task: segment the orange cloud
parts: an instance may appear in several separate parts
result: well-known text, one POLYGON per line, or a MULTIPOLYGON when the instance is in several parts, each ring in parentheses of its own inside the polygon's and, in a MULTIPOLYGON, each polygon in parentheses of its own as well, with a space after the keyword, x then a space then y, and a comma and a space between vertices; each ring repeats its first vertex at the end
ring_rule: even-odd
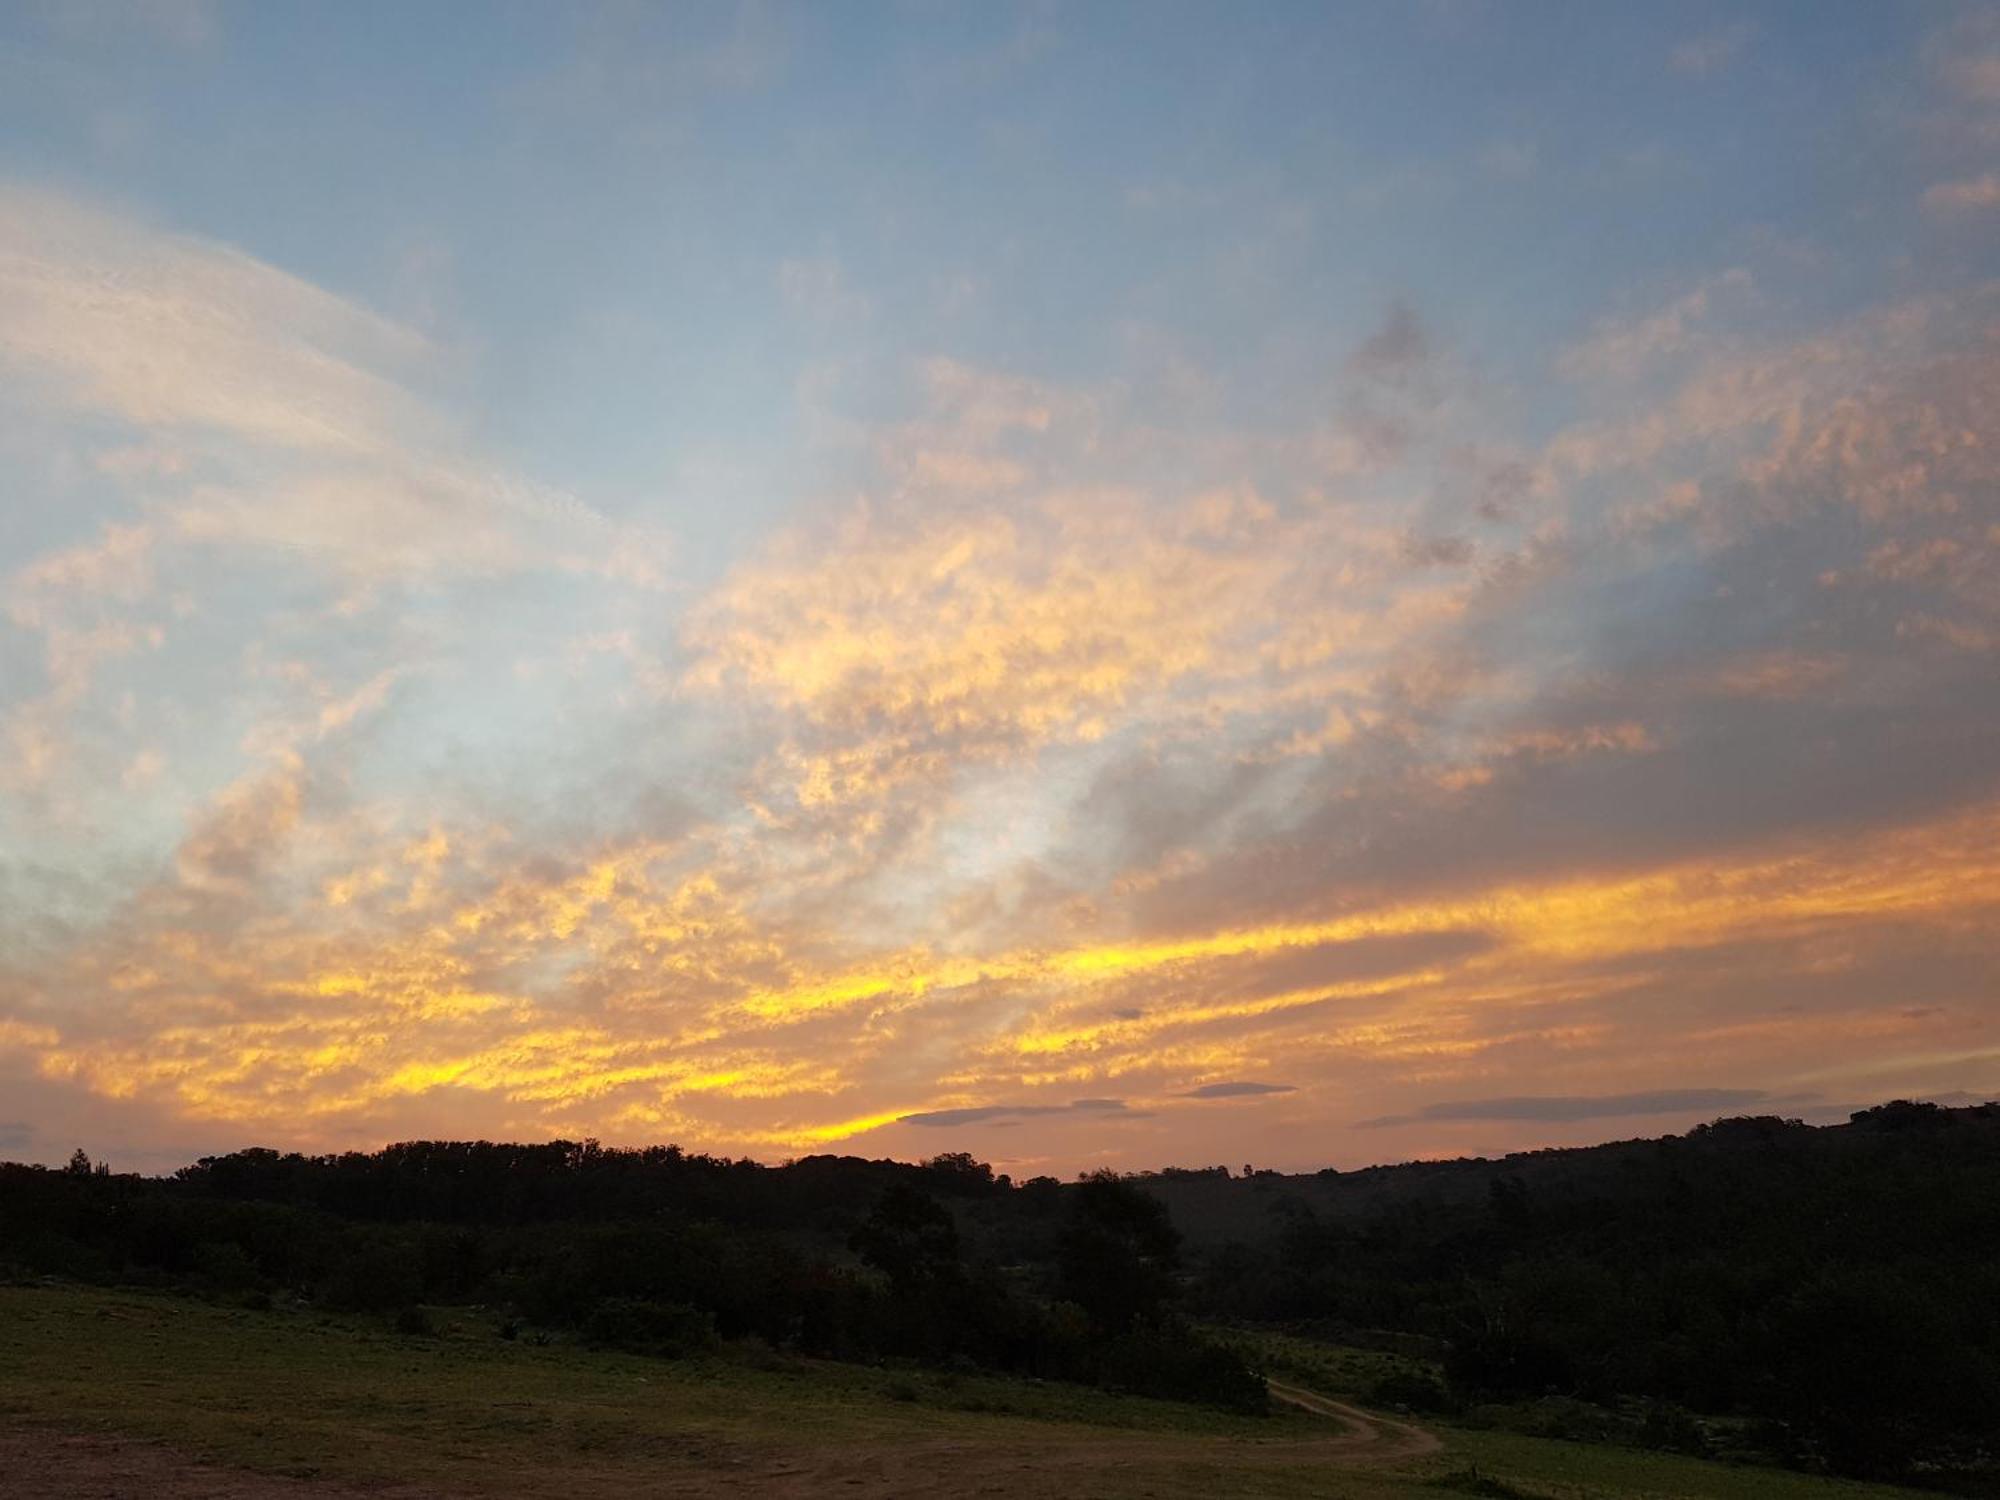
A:
POLYGON ((1994 351, 1971 334, 1980 299, 1899 307, 1785 346, 1711 331, 1712 301, 1749 285, 1729 272, 1649 317, 1601 325, 1566 364, 1579 377, 1664 380, 1659 401, 1614 392, 1537 456, 1478 440, 1520 470, 1496 508, 1423 324, 1404 311, 1338 377, 1392 387, 1394 434, 1346 426, 1188 442, 1119 416, 1118 400, 940 361, 923 369, 924 415, 878 433, 879 491, 827 524, 799 523, 673 616, 650 547, 558 492, 492 481, 403 397, 423 344, 230 253, 85 215, 70 226, 96 265, 146 267, 128 313, 185 313, 154 354, 202 388, 164 390, 131 329, 84 317, 56 349, 81 274, 40 241, 0 294, 41 308, 12 340, 74 400, 187 446, 187 464, 113 463, 111 481, 162 487, 145 520, 40 558, 7 583, 9 618, 36 635, 54 688, 6 722, 24 764, 62 765, 68 712, 94 706, 134 797, 170 763, 191 801, 158 804, 140 856, 83 872, 0 968, 0 1065, 80 1098, 125 1099, 174 1119, 329 1143, 408 1130, 673 1132, 720 1149, 804 1150, 951 1111, 1038 1130, 1082 1087, 1149 1102, 1128 1118, 1150 1131, 1202 1083, 1283 1074, 1321 1122, 1369 1112, 1313 1099, 1475 1082, 1493 1096, 1547 1092, 1523 1076, 1662 1069, 1834 1069, 1887 1036, 1910 1058, 1980 1055, 1967 1023, 1892 1019, 1889 974, 1923 976, 1950 1015, 1977 1014, 2000 903, 2000 833, 1976 668, 2000 633, 1994 351), (583 704, 594 672, 629 670, 637 705, 590 703, 480 785, 455 783, 430 694, 486 643, 450 655, 369 593, 402 577, 484 579, 531 568, 549 578, 582 569, 646 600, 570 622, 544 660, 583 704), (340 580, 222 666, 229 704, 183 746, 140 750, 102 679, 123 658, 176 645, 175 570, 198 556, 296 550, 340 580), (687 791, 663 814, 633 787, 687 791), (1136 479, 1186 462, 1179 489, 1136 479), (265 382, 239 411, 222 386, 265 382), (323 332, 326 369, 300 351, 323 332))

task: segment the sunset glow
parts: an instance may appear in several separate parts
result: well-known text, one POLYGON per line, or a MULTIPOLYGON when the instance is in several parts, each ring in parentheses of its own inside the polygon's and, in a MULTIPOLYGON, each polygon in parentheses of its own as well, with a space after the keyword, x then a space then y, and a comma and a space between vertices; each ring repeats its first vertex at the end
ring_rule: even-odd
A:
POLYGON ((420 1137, 661 1141, 773 1161, 815 1150, 908 1158, 966 1149, 1016 1175, 1180 1163, 1308 1168, 1657 1134, 1729 1112, 1835 1119, 1886 1098, 1987 1099, 2000 1085, 2000 40, 1991 10, 1881 5, 1835 36, 1806 5, 1728 29, 1697 7, 1500 10, 1464 3, 1272 13, 1257 27, 1169 7, 881 11, 500 7, 472 39, 438 7, 368 10, 373 72, 337 45, 345 11, 169 5, 12 10, 0 35, 0 1150, 28 1161, 89 1152, 146 1171, 249 1143, 328 1151, 420 1137))

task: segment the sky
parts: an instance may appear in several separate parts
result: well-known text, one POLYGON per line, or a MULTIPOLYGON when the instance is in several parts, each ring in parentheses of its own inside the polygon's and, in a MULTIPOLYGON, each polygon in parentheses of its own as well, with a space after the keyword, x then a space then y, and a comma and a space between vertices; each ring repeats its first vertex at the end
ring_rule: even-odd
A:
POLYGON ((1963 4, 853 5, 235 4, 197 0, 32 0, 0 9, 0 1155, 154 1171, 248 1144, 331 1152, 423 1137, 661 1142, 760 1159, 969 1151, 1017 1175, 1173 1165, 1310 1169, 1656 1135, 1729 1113, 1830 1120, 1887 1098, 1987 1099, 2000 1081, 2000 6, 1963 4))

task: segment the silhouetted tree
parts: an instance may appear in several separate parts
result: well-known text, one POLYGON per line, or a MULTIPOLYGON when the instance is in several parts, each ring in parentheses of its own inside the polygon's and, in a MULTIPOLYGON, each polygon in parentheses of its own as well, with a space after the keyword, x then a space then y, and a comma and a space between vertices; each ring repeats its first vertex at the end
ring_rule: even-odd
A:
POLYGON ((1437 1361, 1452 1389, 1407 1381, 1379 1398, 1415 1406, 1500 1398, 1589 1413, 1589 1431, 1621 1423, 1630 1441, 1700 1448, 1709 1415, 1803 1464, 1993 1494, 2000 1461, 2000 1109, 1896 1102, 1828 1128, 1770 1116, 1716 1121, 1681 1137, 1306 1177, 1163 1170, 1141 1183, 1104 1172, 1069 1185, 1045 1176, 1012 1187, 960 1152, 917 1165, 821 1154, 777 1168, 661 1147, 432 1141, 316 1157, 259 1148, 202 1160, 164 1180, 112 1174, 80 1149, 63 1169, 0 1162, 0 1270, 191 1290, 257 1304, 284 1293, 392 1321, 414 1306, 476 1305, 529 1338, 551 1331, 664 1354, 749 1335, 805 1354, 950 1360, 1256 1410, 1262 1388, 1237 1356, 1194 1333, 1177 1310, 1381 1342, 1437 1361), (1206 1241, 1184 1284, 1169 1202, 1206 1241))
POLYGON ((1157 1318, 1172 1291, 1180 1240, 1163 1204, 1151 1194, 1107 1171, 1094 1174, 1072 1188, 1069 1214, 1058 1245, 1058 1288, 1060 1296, 1079 1305, 1100 1326, 1121 1330, 1157 1318))
POLYGON ((892 1184, 882 1195, 868 1217, 851 1233, 849 1246, 869 1265, 882 1273, 898 1295, 909 1295, 961 1273, 958 1229, 950 1213, 920 1188, 900 1182, 892 1184))

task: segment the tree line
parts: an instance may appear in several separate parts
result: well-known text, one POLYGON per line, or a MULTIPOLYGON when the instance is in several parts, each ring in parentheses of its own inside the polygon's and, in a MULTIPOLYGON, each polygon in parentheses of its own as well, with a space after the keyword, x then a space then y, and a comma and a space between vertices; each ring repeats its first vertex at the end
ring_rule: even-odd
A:
POLYGON ((1416 1353, 1424 1360, 1374 1393, 1379 1401, 1476 1420, 1528 1411, 1543 1427, 1715 1453, 1720 1447, 1830 1472, 1931 1483, 1987 1494, 2000 1483, 2000 1105, 1957 1110, 1899 1101, 1826 1128, 1768 1116, 1723 1120, 1662 1140, 1300 1177, 1209 1168, 1015 1182, 962 1153, 913 1164, 819 1155, 773 1167, 662 1147, 620 1150, 591 1143, 410 1142, 373 1152, 315 1156, 256 1149, 203 1159, 165 1179, 110 1173, 80 1154, 67 1170, 0 1164, 0 1269, 169 1287, 254 1301, 288 1298, 423 1329, 427 1308, 478 1308, 500 1336, 567 1338, 674 1357, 745 1338, 832 1359, 982 1367, 1254 1411, 1264 1405, 1263 1379, 1218 1329, 1244 1325, 1416 1353))
POLYGON ((1902 1101, 1857 1113, 1846 1126, 1816 1128, 1774 1117, 1723 1119, 1677 1137, 1412 1171, 1422 1190, 1399 1193, 1392 1168, 1349 1202, 1267 1190, 1267 1233, 1218 1248, 1205 1259, 1194 1303, 1211 1316, 1287 1326, 1350 1342, 1391 1330, 1436 1357, 1439 1379, 1402 1379, 1385 1397, 1446 1412, 1514 1403, 1602 1431, 1618 1409, 1642 1408, 1622 1430, 1675 1448, 1715 1449, 1703 1417, 1733 1418, 1734 1444, 1786 1462, 1850 1475, 1945 1484, 1989 1494, 2000 1488, 2000 1105, 1958 1110, 1902 1101))
POLYGON ((1157 1199, 1109 1174, 1065 1187, 1048 1178, 1018 1186, 962 1153, 915 1165, 822 1155, 776 1168, 668 1148, 613 1149, 592 1141, 521 1144, 437 1141, 318 1157, 259 1148, 203 1159, 163 1180, 106 1172, 79 1153, 66 1170, 0 1164, 0 1260, 28 1273, 151 1285, 243 1298, 262 1306, 279 1296, 347 1313, 381 1315, 413 1334, 425 1330, 428 1307, 483 1308, 502 1337, 559 1336, 672 1358, 746 1338, 816 1357, 976 1367, 1254 1411, 1264 1408, 1264 1384, 1230 1348, 1199 1336, 1180 1312, 1180 1237, 1157 1199), (969 1205, 1001 1206, 1020 1232, 983 1250, 960 1230, 969 1205), (1004 1264, 988 1251, 1005 1243, 1021 1253, 1004 1264))

